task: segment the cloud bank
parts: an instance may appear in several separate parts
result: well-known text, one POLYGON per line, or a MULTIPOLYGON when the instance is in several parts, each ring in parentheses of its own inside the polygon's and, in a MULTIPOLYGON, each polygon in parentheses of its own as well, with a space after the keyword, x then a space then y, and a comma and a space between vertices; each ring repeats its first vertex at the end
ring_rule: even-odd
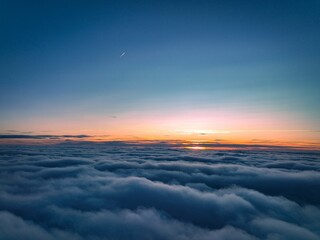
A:
POLYGON ((64 144, 48 146, 0 146, 0 239, 149 239, 312 239, 320 239, 320 156, 318 152, 301 152, 249 150, 220 151, 214 150, 199 151, 170 147, 165 144, 134 145, 130 144, 105 144, 84 143, 80 144, 64 144))

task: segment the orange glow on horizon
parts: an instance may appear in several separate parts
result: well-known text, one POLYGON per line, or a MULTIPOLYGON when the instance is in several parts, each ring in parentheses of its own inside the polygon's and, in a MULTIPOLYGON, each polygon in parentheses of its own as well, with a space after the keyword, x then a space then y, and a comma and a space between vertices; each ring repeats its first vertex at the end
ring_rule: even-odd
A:
POLYGON ((112 141, 127 142, 133 144, 150 144, 162 142, 168 144, 172 147, 175 147, 198 151, 203 150, 241 150, 243 147, 248 150, 251 149, 268 149, 276 147, 281 148, 286 148, 294 150, 320 150, 320 140, 306 140, 296 141, 285 139, 280 140, 278 139, 251 139, 232 136, 232 134, 223 134, 229 136, 227 137, 213 138, 209 136, 196 135, 192 134, 184 135, 169 135, 171 136, 165 135, 147 135, 143 136, 121 135, 93 135, 80 138, 76 137, 64 137, 64 135, 51 135, 56 137, 49 138, 51 137, 41 139, 41 137, 46 135, 34 135, 39 137, 38 139, 34 138, 18 139, 0 139, 0 144, 53 144, 67 142, 79 142, 106 143, 112 141))
MULTIPOLYGON (((117 117, 113 117, 102 115, 72 115, 60 116, 49 118, 33 119, 29 121, 22 121, 18 120, 2 125, 0 130, 4 135, 7 129, 14 129, 18 132, 29 132, 34 135, 75 135, 82 134, 90 136, 82 139, 76 138, 69 138, 66 140, 77 141, 90 141, 94 142, 113 141, 171 141, 194 142, 212 142, 228 144, 255 144, 307 147, 319 148, 320 144, 320 132, 314 126, 312 131, 304 128, 310 124, 308 124, 300 119, 284 116, 279 113, 262 113, 256 114, 245 112, 245 113, 227 110, 211 109, 199 109, 201 110, 179 111, 161 111, 129 112, 121 114, 117 117)), ((60 141, 63 139, 47 139, 44 141, 51 142, 60 141)), ((1 139, 2 143, 8 142, 8 139, 1 139)), ((14 139, 15 142, 24 140, 14 139)), ((26 141, 31 142, 31 138, 26 141)))

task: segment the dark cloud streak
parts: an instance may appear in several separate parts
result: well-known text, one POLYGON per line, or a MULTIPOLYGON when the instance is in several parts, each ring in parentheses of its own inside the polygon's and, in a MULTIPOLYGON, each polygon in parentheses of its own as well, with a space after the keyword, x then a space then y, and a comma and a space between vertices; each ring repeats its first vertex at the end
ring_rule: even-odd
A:
POLYGON ((87 135, 36 135, 18 134, 10 134, 4 135, 0 135, 0 139, 56 139, 73 138, 87 138, 91 136, 87 135))

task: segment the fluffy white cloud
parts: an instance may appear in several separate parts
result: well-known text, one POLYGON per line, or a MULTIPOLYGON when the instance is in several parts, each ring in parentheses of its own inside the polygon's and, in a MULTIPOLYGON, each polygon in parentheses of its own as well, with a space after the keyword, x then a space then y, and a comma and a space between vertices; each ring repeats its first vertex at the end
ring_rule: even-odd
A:
POLYGON ((124 145, 99 145, 90 143, 78 145, 35 146, 31 147, 15 146, 0 147, 0 239, 173 239, 319 239, 320 233, 320 177, 318 164, 319 156, 316 152, 303 153, 293 152, 269 151, 264 152, 244 150, 238 151, 195 151, 158 145, 138 146, 124 145))

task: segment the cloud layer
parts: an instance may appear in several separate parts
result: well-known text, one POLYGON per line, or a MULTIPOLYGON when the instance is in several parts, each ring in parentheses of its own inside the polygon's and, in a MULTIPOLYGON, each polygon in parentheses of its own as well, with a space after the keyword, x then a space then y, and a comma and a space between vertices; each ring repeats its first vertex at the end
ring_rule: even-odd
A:
POLYGON ((316 152, 263 151, 251 150, 219 151, 215 150, 197 151, 157 144, 140 145, 122 144, 102 144, 85 143, 48 146, 0 146, 0 239, 194 239, 320 239, 320 155, 316 152))

